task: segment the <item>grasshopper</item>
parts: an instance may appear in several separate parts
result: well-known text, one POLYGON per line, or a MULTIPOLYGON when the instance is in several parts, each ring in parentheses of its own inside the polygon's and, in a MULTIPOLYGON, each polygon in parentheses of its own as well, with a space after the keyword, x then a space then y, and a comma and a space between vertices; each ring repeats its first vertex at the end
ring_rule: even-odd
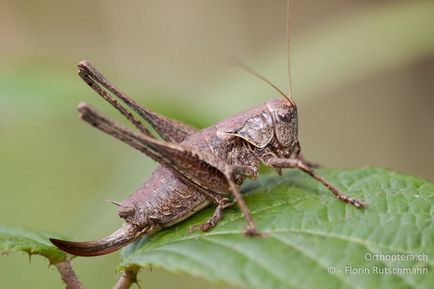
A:
POLYGON ((342 194, 332 185, 314 171, 313 166, 300 155, 301 148, 298 138, 298 122, 297 107, 290 93, 286 95, 266 79, 245 67, 248 70, 275 88, 283 96, 232 116, 200 131, 188 125, 164 116, 143 107, 112 84, 87 61, 81 61, 78 66, 80 76, 93 90, 107 101, 134 125, 139 132, 133 131, 100 114, 96 109, 84 103, 79 104, 78 109, 81 119, 100 130, 116 138, 148 156, 160 164, 146 182, 121 203, 117 203, 119 216, 124 219, 123 225, 111 235, 98 241, 82 242, 73 242, 64 240, 50 239, 53 244, 64 251, 79 256, 94 256, 108 254, 136 240, 144 235, 149 235, 178 223, 211 204, 216 203, 215 211, 206 223, 193 225, 189 231, 198 228, 203 231, 208 231, 221 220, 224 209, 236 202, 246 221, 245 236, 260 236, 250 212, 238 188, 246 178, 256 179, 260 164, 274 168, 281 174, 281 169, 290 168, 298 169, 317 180, 336 196, 339 200, 361 209, 366 205, 361 201, 342 194), (157 139, 127 108, 135 112, 157 132, 161 139, 157 139))

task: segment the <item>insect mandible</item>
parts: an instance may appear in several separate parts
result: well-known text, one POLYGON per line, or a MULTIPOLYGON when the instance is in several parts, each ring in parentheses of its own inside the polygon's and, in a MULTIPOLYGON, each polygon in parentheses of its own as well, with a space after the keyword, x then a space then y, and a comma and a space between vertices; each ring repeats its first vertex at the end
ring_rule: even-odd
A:
POLYGON ((276 169, 293 168, 301 170, 321 183, 340 200, 362 209, 365 205, 362 201, 346 196, 315 172, 311 164, 303 159, 300 154, 301 147, 298 138, 298 121, 297 108, 291 93, 291 84, 288 97, 270 82, 247 67, 245 68, 277 89, 283 97, 268 102, 225 119, 209 127, 199 130, 154 112, 140 105, 113 85, 87 61, 81 61, 78 66, 80 77, 96 92, 107 101, 123 115, 137 128, 138 132, 133 131, 102 115, 89 105, 81 103, 78 108, 81 119, 102 131, 116 138, 148 156, 160 164, 146 182, 123 202, 119 203, 118 215, 125 220, 120 229, 102 240, 86 242, 74 242, 56 239, 49 239, 53 244, 66 252, 80 256, 96 256, 110 253, 145 235, 149 235, 178 223, 212 203, 217 204, 214 213, 205 224, 194 225, 191 229, 198 228, 203 231, 207 231, 216 225, 222 217, 223 210, 232 204, 231 195, 238 205, 246 221, 245 236, 259 235, 250 212, 240 193, 239 188, 245 178, 255 178, 258 173, 258 167, 262 164, 276 169), (155 137, 127 108, 128 106, 160 134, 161 140, 155 137))

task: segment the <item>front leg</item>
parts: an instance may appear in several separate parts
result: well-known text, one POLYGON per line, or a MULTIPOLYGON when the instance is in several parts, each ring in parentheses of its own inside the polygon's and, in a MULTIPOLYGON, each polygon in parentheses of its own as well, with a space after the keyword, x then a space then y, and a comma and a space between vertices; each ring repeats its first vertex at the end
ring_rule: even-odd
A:
POLYGON ((306 160, 302 154, 303 153, 299 153, 297 159, 299 159, 301 161, 307 166, 312 169, 318 168, 322 166, 318 163, 307 160, 306 160))
POLYGON ((328 182, 322 177, 316 174, 314 170, 307 165, 303 160, 299 159, 272 158, 268 160, 267 159, 266 164, 274 168, 282 169, 285 168, 294 168, 299 169, 314 178, 322 184, 336 196, 340 200, 346 203, 352 204, 354 206, 358 208, 362 208, 367 205, 362 201, 352 198, 341 193, 332 185, 328 182))

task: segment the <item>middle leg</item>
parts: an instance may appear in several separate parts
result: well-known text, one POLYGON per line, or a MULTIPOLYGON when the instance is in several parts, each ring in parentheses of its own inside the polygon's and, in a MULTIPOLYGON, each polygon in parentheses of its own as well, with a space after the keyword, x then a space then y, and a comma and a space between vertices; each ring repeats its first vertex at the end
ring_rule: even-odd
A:
POLYGON ((216 226, 218 222, 222 219, 223 215, 223 210, 233 205, 234 203, 227 198, 217 194, 213 194, 209 193, 211 194, 206 194, 209 195, 211 199, 212 198, 217 205, 213 214, 205 223, 192 225, 188 230, 189 233, 192 233, 195 229, 199 228, 201 231, 205 232, 216 226))

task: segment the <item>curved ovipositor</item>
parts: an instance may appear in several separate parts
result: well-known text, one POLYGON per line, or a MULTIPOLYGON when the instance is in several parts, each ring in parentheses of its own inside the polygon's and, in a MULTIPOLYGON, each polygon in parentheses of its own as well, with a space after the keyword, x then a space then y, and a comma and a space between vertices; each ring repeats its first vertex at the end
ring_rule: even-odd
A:
POLYGON ((97 241, 79 242, 75 242, 69 241, 50 238, 49 240, 57 247, 62 250, 68 253, 78 256, 96 256, 108 254, 115 251, 139 238, 143 233, 134 228, 131 224, 125 223, 122 227, 107 237, 97 241))

